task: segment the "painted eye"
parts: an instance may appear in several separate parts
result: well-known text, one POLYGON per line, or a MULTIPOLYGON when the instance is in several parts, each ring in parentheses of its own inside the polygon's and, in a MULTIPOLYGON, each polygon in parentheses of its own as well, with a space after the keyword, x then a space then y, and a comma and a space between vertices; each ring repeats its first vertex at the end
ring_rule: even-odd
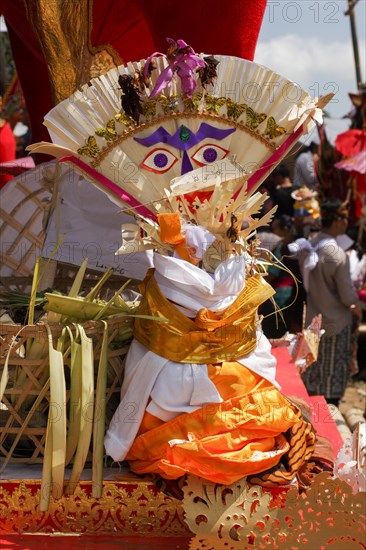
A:
POLYGON ((156 148, 149 153, 141 163, 140 166, 145 169, 155 173, 164 173, 168 171, 178 160, 176 156, 168 150, 163 148, 156 148))
POLYGON ((225 158, 229 152, 229 150, 223 148, 215 144, 205 144, 198 149, 190 158, 195 161, 199 166, 204 166, 211 163, 221 160, 225 158))

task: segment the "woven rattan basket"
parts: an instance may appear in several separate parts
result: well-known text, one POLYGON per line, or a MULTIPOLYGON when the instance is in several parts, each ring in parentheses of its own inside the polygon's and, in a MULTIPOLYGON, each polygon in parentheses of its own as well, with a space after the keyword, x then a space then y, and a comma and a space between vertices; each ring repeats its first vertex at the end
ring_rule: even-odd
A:
POLYGON ((32 278, 35 260, 41 254, 44 238, 44 232, 43 221, 52 197, 51 189, 41 183, 47 174, 46 169, 38 168, 31 171, 27 176, 21 175, 8 183, 1 191, 0 222, 0 235, 2 244, 0 254, 1 259, 0 272, 2 283, 6 288, 13 287, 15 278, 19 277, 18 288, 27 287, 28 278, 32 278))
MULTIPOLYGON (((47 330, 44 324, 40 323, 36 325, 0 325, 0 377, 10 348, 9 366, 9 378, 0 407, 0 462, 27 463, 42 463, 44 453, 50 397, 49 389, 44 392, 44 381, 48 376, 49 363, 48 354, 42 359, 24 359, 24 350, 29 340, 38 339, 39 342, 47 341, 47 330), (22 387, 13 387, 17 369, 22 369, 26 375, 22 387), (40 398, 41 392, 45 394, 40 398)), ((132 318, 120 317, 108 320, 109 334, 106 403, 106 424, 108 424, 119 402, 120 389, 123 378, 124 359, 128 349, 128 342, 118 340, 119 331, 132 325, 132 318)), ((90 321, 83 324, 87 336, 93 339, 95 384, 103 334, 103 323, 96 321, 90 321)), ((66 384, 66 400, 69 405, 70 355, 70 345, 64 351, 64 364, 66 384)), ((57 324, 50 327, 54 341, 61 335, 62 325, 57 324)))

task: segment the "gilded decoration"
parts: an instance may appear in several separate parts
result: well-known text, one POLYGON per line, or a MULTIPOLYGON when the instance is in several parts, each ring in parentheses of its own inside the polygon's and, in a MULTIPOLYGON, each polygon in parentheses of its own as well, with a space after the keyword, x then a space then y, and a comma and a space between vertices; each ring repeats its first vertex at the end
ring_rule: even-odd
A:
MULTIPOLYGON (((96 135, 105 139, 107 144, 102 150, 102 158, 122 141, 142 129, 172 117, 189 118, 196 117, 207 118, 216 117, 222 122, 227 122, 241 130, 249 133, 272 151, 276 148, 273 140, 277 137, 284 134, 286 130, 278 125, 273 117, 269 118, 265 129, 259 132, 258 128, 268 117, 263 113, 257 113, 251 108, 222 97, 216 98, 209 94, 195 93, 191 99, 184 96, 176 96, 168 97, 162 94, 141 104, 147 122, 136 125, 132 119, 122 111, 116 114, 114 118, 120 124, 124 126, 120 129, 116 128, 114 119, 110 120, 105 127, 100 128, 95 131, 96 135), (183 105, 185 112, 180 112, 183 105), (244 118, 240 117, 245 114, 244 118)), ((98 165, 99 152, 94 136, 89 136, 85 145, 77 150, 78 154, 98 159, 92 166, 98 165)))
POLYGON ((153 536, 191 536, 185 524, 181 502, 160 492, 152 483, 135 479, 127 482, 104 481, 102 498, 96 499, 91 496, 92 486, 91 482, 79 482, 73 496, 64 496, 57 501, 52 498, 47 512, 41 512, 39 508, 40 494, 40 481, 0 482, 0 500, 1 504, 0 523, 0 534, 23 533, 49 533, 58 532, 74 534, 91 534, 101 536, 128 536, 132 535, 153 536))
POLYGON ((258 486, 249 486, 244 479, 230 486, 219 486, 189 475, 184 490, 183 504, 186 522, 195 535, 190 544, 190 550, 229 550, 260 549, 269 548, 274 550, 279 548, 313 550, 320 548, 335 550, 348 550, 365 548, 366 494, 361 492, 354 494, 350 485, 338 479, 332 479, 328 473, 321 473, 315 477, 314 481, 307 491, 299 494, 297 487, 291 487, 284 495, 282 504, 274 506, 270 494, 258 486))
POLYGON ((55 103, 69 97, 81 83, 87 82, 89 78, 89 68, 91 61, 91 55, 88 49, 88 0, 80 0, 76 2, 70 2, 66 0, 60 0, 54 3, 47 0, 24 0, 26 5, 28 17, 40 42, 45 58, 48 69, 50 82, 55 103))
MULTIPOLYGON (((194 117, 206 120, 214 118, 233 127, 252 135, 256 139, 266 146, 270 151, 274 151, 276 148, 275 144, 257 131, 256 127, 248 125, 242 121, 232 119, 208 112, 185 113, 173 112, 166 114, 160 115, 155 118, 157 102, 151 101, 146 104, 146 115, 147 122, 138 125, 134 124, 134 121, 124 113, 117 113, 114 118, 119 123, 123 125, 122 129, 116 129, 116 134, 112 136, 111 130, 107 126, 96 130, 96 136, 105 138, 106 144, 103 148, 99 148, 94 136, 88 136, 85 144, 76 151, 80 155, 86 156, 96 159, 90 164, 96 168, 104 158, 116 147, 126 139, 141 131, 142 130, 161 122, 177 117, 190 119, 194 117)), ((110 127, 112 121, 108 121, 110 127)), ((168 112, 166 107, 164 113, 168 112)))
POLYGON ((66 0, 59 0, 55 2, 48 0, 24 0, 28 18, 41 45, 48 69, 51 88, 55 104, 70 96, 77 89, 91 79, 97 77, 118 65, 121 61, 117 53, 110 45, 99 45, 95 48, 91 43, 93 0, 80 0, 73 2, 66 0))
POLYGON ((282 548, 312 550, 319 548, 334 550, 359 550, 365 548, 364 539, 366 511, 366 493, 359 492, 354 494, 350 485, 343 481, 329 477, 329 473, 321 473, 315 477, 310 489, 300 494, 295 486, 287 490, 274 493, 260 487, 248 485, 244 479, 230 486, 215 485, 193 476, 188 476, 184 489, 183 502, 162 493, 149 480, 131 479, 119 482, 105 480, 101 499, 91 498, 92 486, 91 482, 81 482, 77 487, 73 496, 65 496, 55 502, 52 498, 48 512, 39 512, 40 483, 36 481, 4 482, 0 485, 1 514, 0 519, 0 534, 46 533, 92 534, 96 536, 192 537, 190 541, 190 549, 221 550, 256 550, 267 548, 274 550, 282 548))

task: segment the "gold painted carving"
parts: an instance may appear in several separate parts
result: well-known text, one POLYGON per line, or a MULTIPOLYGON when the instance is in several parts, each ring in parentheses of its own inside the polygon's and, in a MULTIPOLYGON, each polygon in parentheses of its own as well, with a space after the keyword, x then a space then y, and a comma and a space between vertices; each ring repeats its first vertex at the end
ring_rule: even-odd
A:
POLYGON ((149 481, 134 479, 122 482, 104 481, 102 499, 91 498, 91 482, 81 482, 77 487, 73 496, 65 496, 56 502, 52 500, 48 512, 39 512, 40 483, 35 481, 9 482, 0 483, 0 534, 43 533, 55 532, 92 534, 98 536, 144 536, 189 537, 194 533, 190 543, 190 550, 228 550, 298 548, 309 550, 320 548, 332 550, 356 550, 364 547, 366 493, 353 494, 352 489, 346 482, 330 478, 328 473, 321 473, 315 477, 309 489, 301 495, 294 486, 275 500, 271 493, 257 486, 249 486, 244 479, 228 487, 215 485, 193 476, 188 476, 183 502, 164 495, 149 481))
POLYGON ((51 1, 47 0, 24 0, 26 5, 28 17, 41 45, 48 68, 50 82, 55 104, 71 95, 79 85, 88 81, 89 69, 91 61, 91 55, 88 49, 88 0, 80 0, 73 2, 66 0, 51 1))
POLYGON ((191 535, 184 522, 181 502, 160 492, 154 485, 149 482, 134 479, 127 482, 104 482, 102 498, 98 499, 91 498, 91 482, 82 482, 77 485, 74 495, 63 497, 55 502, 52 498, 48 512, 39 512, 40 482, 30 481, 22 481, 14 487, 14 482, 5 485, 0 483, 0 534, 21 533, 48 533, 57 532, 77 534, 92 534, 100 536, 174 536, 187 537, 191 535))
POLYGON ((46 61, 53 98, 55 104, 69 97, 82 85, 88 82, 91 78, 98 77, 117 65, 120 61, 118 54, 110 45, 99 45, 94 48, 91 43, 92 17, 93 0, 79 0, 71 2, 67 0, 24 0, 28 18, 40 43, 46 61))
POLYGON ((296 487, 290 488, 284 498, 283 506, 270 506, 272 496, 256 486, 249 487, 244 479, 228 487, 208 483, 204 480, 189 476, 185 487, 183 504, 186 522, 195 535, 190 544, 190 550, 228 550, 298 548, 305 550, 312 550, 319 548, 334 550, 350 550, 363 548, 365 539, 366 493, 353 494, 352 489, 348 484, 338 479, 331 479, 327 473, 321 473, 316 477, 308 490, 300 495, 296 487))

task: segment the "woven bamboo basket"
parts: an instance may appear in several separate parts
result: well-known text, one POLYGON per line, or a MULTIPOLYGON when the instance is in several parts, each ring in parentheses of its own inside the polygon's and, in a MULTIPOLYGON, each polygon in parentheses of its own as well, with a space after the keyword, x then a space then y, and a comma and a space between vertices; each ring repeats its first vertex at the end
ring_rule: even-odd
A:
MULTIPOLYGON (((11 348, 8 366, 9 370, 9 378, 0 407, 0 462, 25 463, 31 464, 43 462, 48 414, 50 402, 49 388, 40 400, 40 395, 44 387, 44 381, 48 378, 49 362, 48 354, 42 359, 24 359, 24 351, 28 341, 35 339, 47 343, 47 330, 44 324, 40 323, 35 325, 0 324, 0 377, 10 348, 11 348), (22 387, 16 387, 15 383, 17 369, 23 370, 26 375, 23 379, 22 387)), ((127 341, 118 341, 118 334, 121 329, 132 328, 132 319, 127 317, 108 319, 109 334, 106 403, 106 425, 108 425, 119 402, 120 390, 123 379, 124 361, 129 345, 127 341)), ((83 324, 86 334, 93 342, 95 387, 103 333, 103 323, 96 321, 90 321, 83 324)), ((70 362, 70 346, 66 346, 63 354, 66 384, 67 417, 69 418, 70 362)), ((62 325, 50 325, 54 342, 61 335, 62 325)))
POLYGON ((5 288, 12 288, 14 284, 14 278, 19 278, 18 282, 21 289, 27 284, 28 278, 32 278, 35 260, 41 254, 44 238, 44 232, 43 221, 52 197, 52 193, 50 187, 44 184, 47 173, 47 168, 38 167, 30 172, 26 179, 23 174, 13 180, 1 190, 0 225, 0 233, 2 244, 0 255, 1 259, 0 272, 1 278, 6 280, 5 288))

